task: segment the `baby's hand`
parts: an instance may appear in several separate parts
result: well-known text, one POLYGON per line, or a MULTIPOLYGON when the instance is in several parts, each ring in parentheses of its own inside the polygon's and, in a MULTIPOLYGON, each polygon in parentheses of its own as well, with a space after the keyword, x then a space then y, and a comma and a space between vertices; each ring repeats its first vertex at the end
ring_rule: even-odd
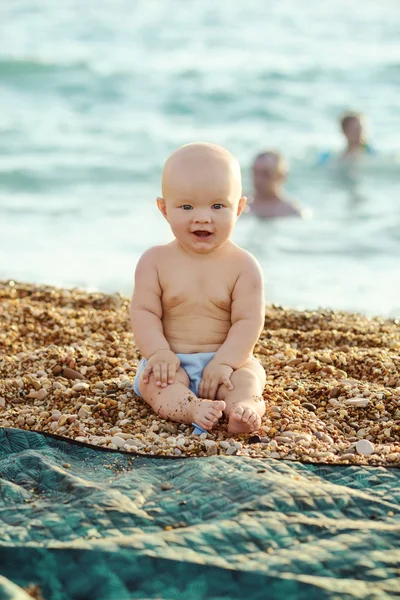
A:
POLYGON ((159 350, 150 357, 144 370, 142 379, 143 383, 148 383, 149 381, 150 374, 153 373, 157 387, 167 387, 168 384, 173 384, 174 382, 176 373, 180 365, 180 359, 170 350, 159 350))
POLYGON ((230 377, 233 372, 233 368, 228 365, 222 364, 215 361, 212 359, 204 369, 202 374, 202 378, 199 385, 199 398, 215 400, 217 392, 220 385, 223 384, 231 391, 233 387, 230 377))

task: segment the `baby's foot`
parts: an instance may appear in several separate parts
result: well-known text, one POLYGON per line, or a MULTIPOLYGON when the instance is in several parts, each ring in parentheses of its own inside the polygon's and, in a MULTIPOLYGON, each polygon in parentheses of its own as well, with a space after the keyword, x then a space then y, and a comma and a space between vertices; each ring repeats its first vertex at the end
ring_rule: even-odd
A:
POLYGON ((238 404, 233 406, 229 414, 228 432, 235 433, 250 432, 257 431, 261 425, 261 417, 251 405, 247 404, 242 405, 238 404))
POLYGON ((225 409, 226 405, 224 401, 200 400, 199 403, 194 412, 193 421, 202 428, 206 430, 210 430, 218 421, 222 416, 222 411, 225 409))

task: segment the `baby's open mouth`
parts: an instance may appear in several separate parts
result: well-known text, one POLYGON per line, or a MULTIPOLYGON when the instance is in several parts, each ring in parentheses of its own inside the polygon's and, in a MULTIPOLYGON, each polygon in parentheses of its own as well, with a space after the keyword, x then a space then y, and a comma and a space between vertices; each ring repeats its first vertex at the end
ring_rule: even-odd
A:
POLYGON ((197 230, 193 232, 192 232, 196 237, 200 238, 205 239, 209 238, 212 234, 213 233, 203 230, 197 230))

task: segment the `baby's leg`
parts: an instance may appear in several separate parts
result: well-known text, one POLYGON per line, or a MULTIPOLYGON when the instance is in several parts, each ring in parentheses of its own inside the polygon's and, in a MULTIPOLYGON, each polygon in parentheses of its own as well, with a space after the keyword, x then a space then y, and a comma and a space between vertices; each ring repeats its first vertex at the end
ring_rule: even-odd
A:
POLYGON ((265 385, 266 377, 264 369, 258 361, 254 359, 250 359, 243 367, 237 370, 232 374, 231 379, 234 389, 230 392, 223 384, 218 388, 217 399, 224 400, 226 404, 225 413, 228 418, 228 431, 232 433, 237 433, 257 431, 260 427, 261 423, 261 418, 265 412, 265 403, 262 397, 262 393, 265 385))
POLYGON ((169 419, 176 422, 190 424, 194 422, 204 429, 208 430, 212 428, 222 416, 222 412, 225 408, 225 402, 199 399, 189 390, 189 377, 182 367, 177 372, 174 383, 164 388, 157 386, 152 373, 148 384, 144 384, 141 378, 139 384, 140 393, 142 397, 153 409, 158 415, 165 419, 169 419))

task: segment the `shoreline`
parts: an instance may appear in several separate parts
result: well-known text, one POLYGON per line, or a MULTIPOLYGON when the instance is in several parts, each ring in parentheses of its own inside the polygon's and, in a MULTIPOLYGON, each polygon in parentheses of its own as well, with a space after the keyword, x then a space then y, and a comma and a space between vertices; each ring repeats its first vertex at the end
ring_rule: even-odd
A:
POLYGON ((268 373, 264 397, 267 408, 260 431, 256 435, 242 434, 233 438, 227 433, 225 420, 203 438, 192 436, 192 427, 165 421, 133 395, 131 388, 139 357, 129 326, 127 309, 129 300, 121 296, 13 282, 0 282, 0 426, 45 431, 96 445, 148 454, 179 456, 239 455, 294 460, 310 463, 357 464, 400 466, 400 320, 367 317, 357 314, 328 310, 308 311, 286 310, 273 306, 267 307, 265 328, 254 351, 268 373))

